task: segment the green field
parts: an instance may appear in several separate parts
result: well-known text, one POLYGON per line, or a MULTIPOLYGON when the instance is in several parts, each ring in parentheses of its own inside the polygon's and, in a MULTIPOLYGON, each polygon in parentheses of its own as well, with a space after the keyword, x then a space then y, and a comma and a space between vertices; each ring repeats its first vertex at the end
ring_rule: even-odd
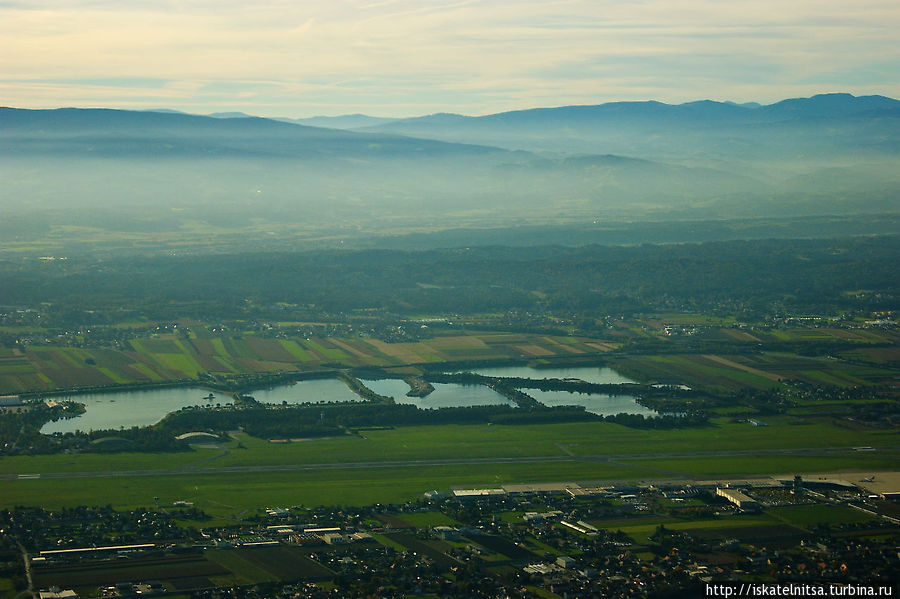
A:
MULTIPOLYGON (((585 422, 532 425, 463 425, 415 426, 363 431, 360 435, 318 439, 289 444, 274 444, 245 435, 239 436, 243 447, 223 450, 197 448, 189 452, 153 454, 142 453, 17 456, 0 458, 0 474, 17 474, 182 468, 196 463, 198 469, 232 466, 268 466, 286 464, 306 464, 419 460, 464 459, 468 458, 635 455, 661 453, 761 450, 870 446, 879 447, 900 445, 900 432, 885 429, 855 430, 824 423, 792 425, 793 417, 781 416, 769 420, 769 426, 757 427, 716 418, 710 426, 699 428, 660 430, 637 429, 607 422, 585 422)), ((666 460, 630 461, 635 465, 704 473, 717 466, 717 458, 693 457, 687 461, 680 459, 666 460)), ((759 471, 766 466, 765 458, 775 460, 776 456, 722 458, 729 469, 759 471)), ((858 463, 868 469, 893 457, 876 452, 854 454, 840 459, 846 468, 858 463)), ((799 456, 785 459, 821 459, 799 456)))
POLYGON ((628 535, 638 544, 645 544, 650 542, 650 538, 657 530, 660 523, 668 530, 690 532, 723 529, 748 528, 762 526, 771 526, 779 523, 776 519, 764 514, 759 515, 745 515, 731 516, 707 520, 677 521, 670 520, 657 522, 636 524, 628 524, 625 520, 622 525, 614 525, 599 523, 597 528, 603 528, 614 531, 620 531, 628 535))
POLYGON ((0 474, 16 474, 62 472, 92 472, 108 470, 114 471, 133 470, 154 470, 184 467, 220 454, 218 450, 204 449, 194 449, 193 451, 161 454, 157 453, 71 454, 61 454, 3 457, 0 461, 0 474))
POLYGON ((731 390, 748 387, 760 389, 779 388, 784 386, 784 381, 797 380, 816 385, 829 385, 844 387, 897 382, 898 375, 895 371, 829 358, 819 357, 811 358, 783 352, 769 352, 757 354, 717 355, 704 354, 639 355, 617 358, 616 363, 622 370, 642 380, 659 380, 684 382, 688 384, 731 390))
POLYGON ((460 523, 440 512, 431 511, 427 512, 403 513, 401 519, 417 528, 427 528, 439 526, 455 526, 460 523))
POLYGON ((818 525, 824 525, 835 526, 843 524, 854 524, 874 521, 878 519, 871 515, 844 505, 820 504, 809 506, 788 506, 769 509, 767 513, 788 524, 801 528, 808 528, 818 525))
MULTIPOLYGON (((800 472, 893 470, 900 456, 900 430, 863 426, 838 419, 848 410, 865 407, 870 400, 854 400, 853 405, 834 400, 799 399, 776 414, 759 416, 751 404, 715 405, 707 426, 678 429, 632 428, 604 421, 532 425, 443 425, 388 428, 288 444, 275 444, 241 433, 222 447, 168 453, 60 454, 0 457, 0 475, 120 472, 122 477, 2 481, 1 505, 23 503, 53 506, 114 502, 117 507, 145 506, 154 495, 163 501, 190 500, 220 519, 273 504, 365 504, 408 500, 432 488, 522 482, 762 475, 800 472), (488 460, 497 458, 561 458, 566 461, 428 466, 419 465, 321 470, 221 473, 208 469, 451 460, 488 460), (830 448, 841 451, 786 454, 769 451, 830 448), (750 426, 740 418, 760 418, 768 426, 750 426), (882 448, 873 452, 853 452, 846 449, 861 446, 882 448), (148 471, 147 476, 130 476, 133 471, 148 471)), ((313 372, 336 367, 380 366, 407 374, 417 373, 423 364, 450 361, 532 360, 533 364, 558 364, 580 359, 596 365, 631 336, 650 338, 658 334, 625 322, 604 339, 592 339, 575 336, 475 331, 400 343, 360 337, 266 336, 258 332, 215 332, 198 324, 133 339, 122 350, 43 346, 0 350, 0 393, 195 379, 206 374, 229 375, 280 372, 313 372)), ((733 341, 748 342, 747 336, 761 335, 787 342, 845 339, 860 344, 869 360, 844 361, 780 351, 744 353, 661 353, 657 355, 618 355, 609 363, 637 380, 674 382, 718 390, 787 388, 786 379, 839 387, 891 383, 897 373, 873 362, 893 355, 884 347, 866 348, 868 344, 890 342, 893 334, 845 329, 792 329, 750 330, 723 328, 713 332, 733 341)), ((729 322, 667 313, 660 320, 717 328, 729 322)))
POLYGON ((150 337, 131 339, 122 350, 39 346, 32 346, 24 351, 7 349, 5 354, 0 354, 0 394, 85 387, 138 384, 199 378, 203 374, 242 374, 328 370, 336 364, 346 367, 374 366, 386 367, 455 361, 521 359, 523 352, 552 357, 590 356, 604 353, 592 339, 533 335, 500 335, 480 334, 455 335, 408 343, 388 343, 368 338, 270 338, 248 333, 240 335, 218 336, 201 329, 197 332, 155 334, 150 337))
POLYGON ((578 480, 627 479, 633 474, 630 469, 601 463, 569 462, 486 465, 426 466, 248 473, 206 474, 195 472, 182 475, 154 476, 120 476, 104 478, 46 479, 2 481, 2 506, 23 505, 38 505, 51 509, 65 506, 107 504, 122 509, 152 506, 156 496, 162 505, 181 500, 192 501, 195 506, 216 517, 245 516, 267 506, 322 505, 360 506, 375 503, 403 503, 431 489, 449 489, 452 485, 481 486, 520 482, 537 482, 551 480, 578 480))
POLYGON ((855 452, 847 449, 831 454, 771 455, 765 451, 817 448, 892 447, 900 445, 900 432, 887 429, 854 430, 824 422, 811 422, 783 414, 766 419, 769 426, 756 427, 724 417, 713 419, 707 427, 664 430, 636 429, 602 421, 533 425, 463 425, 417 426, 363 431, 359 434, 287 444, 273 444, 244 434, 220 448, 195 448, 190 451, 173 453, 61 454, 0 458, 0 473, 9 475, 62 473, 121 472, 121 476, 2 481, 1 506, 23 504, 50 507, 111 503, 120 509, 150 505, 154 496, 163 504, 186 499, 217 518, 240 516, 270 505, 358 505, 407 501, 432 488, 447 490, 453 486, 495 486, 503 483, 572 480, 640 480, 656 478, 760 475, 844 470, 871 471, 894 469, 900 454, 894 450, 855 452), (411 465, 362 468, 223 473, 203 470, 227 467, 271 467, 310 464, 351 464, 359 462, 407 462, 411 465), (421 460, 486 459, 503 458, 554 457, 564 461, 427 466, 414 464, 421 460), (692 455, 697 452, 758 451, 758 455, 692 455), (685 454, 685 457, 639 457, 652 454, 685 454), (150 471, 144 476, 131 476, 126 473, 138 470, 150 471), (618 456, 610 463, 602 456, 618 456), (154 476, 153 470, 171 471, 154 476))
MULTIPOLYGON (((528 360, 538 364, 557 360, 604 360, 628 338, 655 336, 636 324, 602 338, 516 333, 469 332, 434 337, 415 342, 389 343, 373 338, 345 337, 267 337, 251 331, 225 335, 197 325, 196 331, 190 327, 129 340, 121 350, 48 346, 29 346, 25 351, 8 349, 0 357, 0 394, 32 391, 196 379, 208 373, 223 375, 312 371, 342 367, 399 367, 454 362, 528 360)), ((798 380, 817 385, 848 386, 896 383, 900 378, 895 370, 879 367, 897 358, 896 347, 865 347, 874 344, 896 343, 889 332, 842 329, 711 329, 710 337, 729 343, 755 341, 803 343, 840 342, 862 346, 843 353, 850 361, 827 357, 806 357, 782 351, 755 353, 674 353, 615 356, 614 365, 639 380, 673 382, 725 390, 782 388, 785 380, 798 380)), ((681 323, 718 324, 719 319, 687 314, 676 319, 681 323)), ((654 328, 664 321, 649 318, 644 325, 654 328)))

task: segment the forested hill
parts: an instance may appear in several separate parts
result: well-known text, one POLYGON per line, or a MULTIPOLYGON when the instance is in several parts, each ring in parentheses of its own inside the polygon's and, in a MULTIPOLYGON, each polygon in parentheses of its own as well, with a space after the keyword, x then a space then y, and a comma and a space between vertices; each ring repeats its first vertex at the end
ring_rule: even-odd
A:
POLYGON ((900 235, 822 240, 770 240, 628 247, 488 247, 411 252, 395 251, 324 251, 301 253, 245 253, 232 255, 141 257, 113 259, 73 258, 65 261, 11 260, 0 265, 4 284, 0 290, 0 306, 30 306, 47 301, 59 309, 106 311, 117 307, 133 312, 152 310, 156 317, 196 315, 207 319, 247 313, 276 318, 280 311, 307 308, 335 313, 377 309, 403 314, 449 314, 527 311, 572 314, 630 313, 650 309, 722 309, 731 312, 777 313, 785 309, 814 311, 900 309, 900 280, 897 276, 896 258, 900 253, 900 235))

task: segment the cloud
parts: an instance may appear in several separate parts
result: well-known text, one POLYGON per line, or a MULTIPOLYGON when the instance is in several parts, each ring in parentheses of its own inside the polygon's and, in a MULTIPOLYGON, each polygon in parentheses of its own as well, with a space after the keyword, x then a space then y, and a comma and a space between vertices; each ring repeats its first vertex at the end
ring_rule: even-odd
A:
POLYGON ((95 98, 98 86, 87 82, 103 81, 110 105, 133 106, 136 91, 155 106, 176 100, 175 109, 231 108, 264 114, 338 113, 345 110, 395 114, 447 111, 478 113, 531 106, 651 98, 677 102, 705 97, 766 101, 818 91, 874 92, 900 96, 900 56, 895 33, 900 27, 900 8, 882 1, 860 0, 851 5, 833 0, 733 0, 729 2, 702 0, 561 0, 553 2, 520 0, 439 1, 433 0, 238 1, 52 0, 0 3, 0 79, 5 79, 6 101, 28 106, 67 105, 84 98, 95 98), (141 80, 170 82, 164 87, 140 84, 141 80), (72 82, 48 87, 48 80, 72 82))

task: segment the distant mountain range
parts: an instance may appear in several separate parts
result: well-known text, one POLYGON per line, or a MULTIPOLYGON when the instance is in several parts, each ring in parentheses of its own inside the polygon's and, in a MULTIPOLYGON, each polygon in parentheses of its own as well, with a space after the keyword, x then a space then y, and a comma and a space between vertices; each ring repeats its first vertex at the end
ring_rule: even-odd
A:
MULTIPOLYGON (((376 117, 361 114, 350 114, 337 116, 321 116, 302 118, 274 117, 273 120, 302 125, 340 129, 350 129, 368 127, 384 124, 398 120, 390 118, 376 117)), ((197 115, 223 119, 246 118, 257 118, 256 116, 241 112, 230 111, 232 112, 218 112, 205 115, 197 115)), ((188 114, 181 111, 166 109, 154 109, 146 112, 188 114)))
POLYGON ((673 105, 656 102, 629 102, 514 111, 479 117, 444 114, 394 120, 357 115, 289 120, 267 119, 231 112, 202 116, 167 110, 133 111, 98 109, 25 110, 0 108, 0 208, 7 214, 56 214, 66 222, 121 227, 127 219, 175 225, 192 219, 229 226, 248 222, 303 223, 313 227, 363 228, 424 226, 441 228, 554 219, 739 217, 894 211, 900 184, 900 102, 886 97, 828 94, 763 106, 704 101, 673 105), (111 214, 130 214, 117 221, 111 214))
MULTIPOLYGON (((618 102, 595 105, 528 109, 475 117, 446 113, 411 118, 387 119, 358 114, 341 116, 277 120, 310 126, 350 130, 361 133, 380 133, 533 152, 554 156, 592 154, 614 154, 688 165, 698 164, 721 169, 725 162, 746 172, 764 173, 775 165, 784 179, 794 175, 795 161, 823 160, 822 166, 843 167, 848 159, 890 159, 900 153, 900 101, 882 96, 864 96, 836 93, 784 100, 773 104, 718 102, 707 100, 674 105, 657 102, 618 102)), ((244 113, 216 113, 217 118, 248 118, 244 113)))
POLYGON ((0 155, 11 152, 17 156, 32 152, 37 154, 122 157, 127 156, 164 157, 279 157, 295 159, 406 156, 443 156, 449 154, 507 153, 498 149, 386 134, 376 134, 306 126, 257 117, 207 117, 174 112, 155 112, 94 109, 27 110, 0 108, 0 155))
POLYGON ((370 116, 362 114, 348 114, 350 115, 332 116, 321 116, 308 118, 288 119, 278 119, 303 125, 343 129, 355 129, 367 127, 372 127, 387 124, 396 121, 397 119, 370 116))
POLYGON ((771 105, 757 107, 709 101, 672 105, 656 102, 620 102, 589 106, 571 106, 514 111, 478 117, 444 114, 399 120, 363 128, 371 132, 384 132, 464 143, 473 143, 540 152, 572 153, 610 153, 681 162, 698 159, 717 160, 723 157, 742 161, 769 160, 775 156, 792 157, 798 153, 819 155, 840 154, 852 146, 856 151, 897 152, 900 129, 900 101, 881 96, 854 97, 848 94, 826 94, 809 98, 785 100, 771 105))

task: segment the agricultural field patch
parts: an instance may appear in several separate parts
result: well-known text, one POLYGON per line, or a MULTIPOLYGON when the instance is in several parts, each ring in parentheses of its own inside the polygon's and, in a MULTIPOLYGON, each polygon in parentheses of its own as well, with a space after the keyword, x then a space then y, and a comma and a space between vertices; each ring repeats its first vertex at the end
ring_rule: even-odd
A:
POLYGON ((334 577, 334 572, 306 556, 300 548, 284 546, 259 546, 261 547, 243 548, 235 550, 239 558, 247 562, 253 566, 266 572, 278 580, 285 581, 308 580, 326 580, 334 577))
POLYGON ((349 361, 349 357, 346 352, 331 343, 327 340, 322 338, 313 338, 303 341, 306 347, 320 357, 320 360, 324 362, 340 362, 349 361))
POLYGON ((92 348, 89 352, 91 357, 99 364, 109 368, 118 368, 128 366, 134 361, 127 353, 108 349, 92 348))
POLYGON ((875 521, 876 517, 845 505, 823 504, 807 506, 803 505, 772 508, 767 510, 768 514, 790 525, 805 529, 823 525, 836 526, 844 524, 854 524, 875 521))
POLYGON ((425 555, 431 559, 439 567, 443 569, 447 569, 459 566, 460 562, 448 556, 446 552, 451 547, 438 541, 426 541, 419 539, 411 533, 390 533, 383 535, 392 541, 419 554, 425 555))
POLYGON ((261 360, 271 362, 292 362, 294 358, 283 346, 277 339, 267 339, 248 337, 246 341, 249 347, 261 360))
POLYGON ((121 376, 117 373, 107 368, 103 367, 98 367, 99 371, 117 384, 125 384, 131 382, 130 380, 121 376))
POLYGON ((52 369, 44 370, 41 372, 50 379, 54 387, 58 388, 111 385, 115 382, 98 369, 90 367, 60 367, 52 369))
POLYGON ((761 342, 761 339, 745 331, 736 329, 721 329, 720 331, 725 335, 735 340, 743 342, 761 342))
POLYGON ((611 530, 615 530, 623 526, 634 526, 638 525, 649 526, 657 526, 660 524, 679 521, 677 519, 667 516, 652 516, 640 517, 622 518, 619 516, 614 516, 610 518, 592 520, 588 522, 596 527, 611 530))
POLYGON ((780 380, 778 376, 737 362, 724 356, 708 355, 702 356, 707 360, 732 368, 752 374, 776 382, 780 380))
MULTIPOLYGON (((596 339, 514 333, 478 333, 431 338, 420 342, 389 343, 374 339, 347 338, 273 339, 247 335, 209 336, 184 339, 169 335, 128 341, 133 351, 47 347, 30 347, 23 356, 10 352, 0 360, 0 383, 11 389, 122 384, 134 382, 195 378, 204 373, 262 373, 321 369, 323 364, 337 363, 347 367, 407 365, 466 361, 529 360, 533 363, 552 363, 552 359, 604 353, 618 346, 596 339), (47 378, 31 388, 34 374, 47 378)), ((888 348, 860 348, 850 355, 856 359, 854 363, 831 358, 805 357, 783 352, 755 354, 686 354, 634 355, 617 358, 617 367, 643 381, 677 383, 731 390, 749 387, 763 389, 781 385, 780 380, 798 380, 820 385, 853 386, 864 384, 890 384, 898 380, 898 372, 874 366, 900 358, 896 347, 888 348), (860 362, 869 361, 873 367, 860 362)))
POLYGON ((428 361, 422 354, 423 348, 421 344, 413 343, 386 343, 382 341, 374 339, 368 339, 367 343, 375 347, 379 352, 396 360, 400 363, 405 363, 409 364, 416 363, 424 363, 428 361))
POLYGON ((207 338, 192 338, 191 343, 196 350, 198 354, 208 356, 218 353, 214 347, 211 339, 207 338))
POLYGON ((842 353, 842 355, 849 358, 861 360, 877 364, 896 364, 900 363, 900 347, 879 347, 875 348, 862 348, 842 353))
POLYGON ((181 353, 182 347, 173 339, 142 339, 138 340, 131 340, 130 343, 135 350, 140 352, 153 354, 160 353, 181 353))
POLYGON ((233 366, 229 365, 221 358, 217 356, 203 355, 195 355, 193 358, 204 372, 235 372, 236 370, 233 366))
POLYGON ((794 542, 807 534, 804 530, 782 524, 777 525, 760 525, 710 529, 712 528, 690 530, 690 535, 700 538, 712 540, 733 539, 748 543, 769 543, 790 541, 794 542))
POLYGON ((225 350, 225 355, 229 355, 236 358, 241 358, 258 359, 257 355, 252 349, 249 344, 245 339, 238 337, 227 337, 222 339, 225 350))
POLYGON ((502 359, 507 359, 511 357, 521 358, 523 353, 510 348, 510 353, 502 353, 496 348, 487 347, 483 349, 445 349, 441 351, 442 355, 446 357, 445 361, 454 361, 463 360, 467 361, 476 360, 481 360, 488 361, 502 359))
POLYGON ((518 345, 513 347, 518 350, 522 353, 532 356, 549 356, 554 354, 550 351, 542 347, 535 345, 518 345))
POLYGON ((403 514, 403 521, 412 525, 418 528, 427 528, 439 526, 456 526, 460 523, 440 512, 429 511, 431 512, 416 512, 403 514))
POLYGON ((479 535, 473 534, 468 536, 469 539, 493 552, 498 553, 512 560, 536 560, 540 557, 528 550, 502 537, 495 535, 479 535))
POLYGON ((617 344, 594 342, 588 342, 584 344, 590 348, 598 351, 605 352, 613 351, 618 348, 617 344))
POLYGON ((29 374, 34 372, 34 368, 28 360, 24 358, 17 357, 15 358, 8 358, 0 360, 0 376, 4 375, 21 374, 29 374))
POLYGON ((390 514, 379 514, 374 517, 379 521, 386 525, 387 528, 396 529, 410 529, 415 528, 415 525, 396 515, 390 514))
POLYGON ((82 586, 110 585, 120 582, 131 582, 151 580, 160 580, 166 582, 190 577, 223 575, 230 573, 221 566, 206 559, 201 555, 160 558, 135 558, 124 560, 101 560, 75 564, 36 568, 34 571, 35 583, 42 587, 57 586, 67 588, 82 586))
POLYGON ((155 357, 167 368, 182 374, 181 378, 196 378, 198 374, 204 371, 204 370, 193 357, 184 353, 173 353, 169 354, 155 354, 155 357))
POLYGON ((543 337, 544 344, 543 345, 558 354, 564 355, 569 354, 576 354, 593 353, 593 350, 586 345, 584 340, 566 337, 543 337))
POLYGON ((733 317, 722 317, 703 314, 689 313, 661 313, 654 315, 655 322, 660 324, 691 325, 722 326, 726 326, 734 323, 733 317))
POLYGON ((159 382, 165 380, 164 376, 158 373, 149 365, 145 363, 136 363, 131 367, 140 374, 136 378, 136 380, 140 380, 144 378, 154 382, 159 382))
POLYGON ((864 365, 848 363, 831 358, 809 358, 783 353, 768 353, 749 355, 702 355, 690 354, 635 356, 622 357, 617 360, 617 365, 624 370, 646 380, 653 380, 678 382, 694 386, 708 386, 726 389, 737 389, 748 387, 763 389, 779 386, 781 380, 802 380, 812 384, 824 384, 840 386, 851 386, 869 384, 883 384, 897 379, 897 373, 864 365))
POLYGON ((216 337, 210 340, 209 342, 212 348, 215 353, 221 356, 230 356, 229 351, 225 348, 224 339, 216 337))
POLYGON ((426 344, 437 350, 448 349, 482 349, 486 348, 486 344, 480 338, 473 336, 447 336, 445 337, 437 337, 427 340, 426 344))
MULTIPOLYGON (((662 524, 666 529, 687 532, 692 535, 702 536, 708 535, 714 538, 720 538, 721 531, 732 531, 751 528, 759 526, 772 527, 777 524, 775 520, 765 515, 747 516, 739 516, 709 520, 671 521, 662 524)), ((643 544, 648 543, 657 530, 660 524, 641 524, 617 527, 614 529, 630 536, 636 543, 643 544)))
POLYGON ((295 341, 282 339, 278 341, 282 346, 293 358, 302 362, 314 361, 314 357, 308 352, 302 349, 295 341))

